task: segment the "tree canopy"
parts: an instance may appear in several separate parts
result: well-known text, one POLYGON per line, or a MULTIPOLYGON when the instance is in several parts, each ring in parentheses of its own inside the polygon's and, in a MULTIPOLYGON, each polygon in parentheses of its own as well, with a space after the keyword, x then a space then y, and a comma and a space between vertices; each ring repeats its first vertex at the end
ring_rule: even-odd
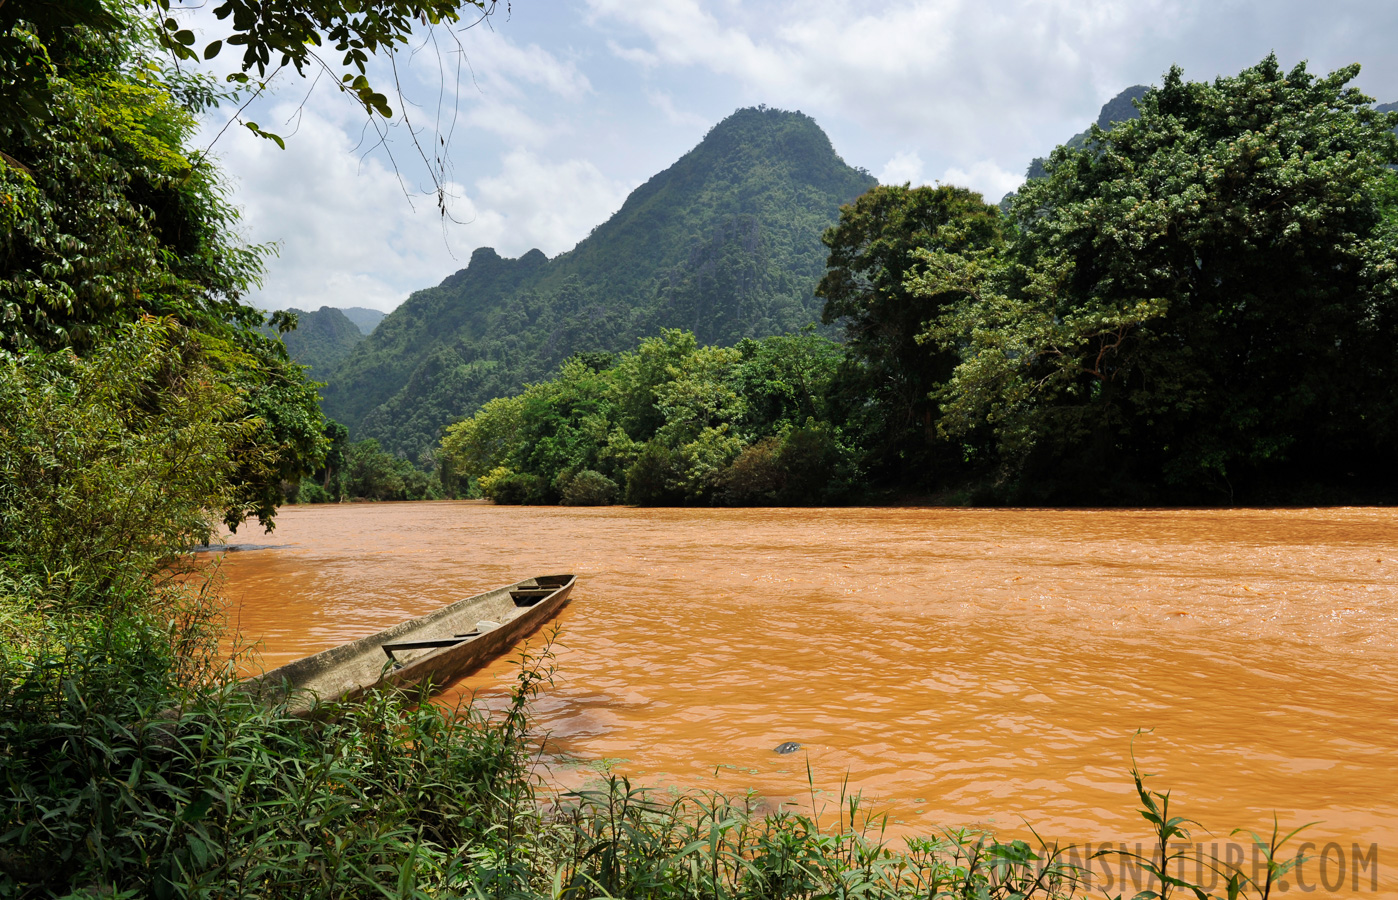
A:
POLYGON ((957 290, 912 292, 907 282, 920 263, 915 251, 932 249, 957 254, 994 250, 1004 242, 1000 211, 969 189, 950 186, 914 187, 876 186, 842 209, 839 223, 826 232, 822 240, 829 250, 825 273, 815 290, 825 300, 822 321, 842 325, 848 351, 860 363, 860 391, 870 406, 862 427, 875 455, 892 477, 921 480, 933 463, 937 406, 930 394, 949 378, 956 359, 950 350, 931 352, 917 339, 960 294, 957 290))
MULTIPOLYGON (((236 400, 221 413, 249 422, 230 449, 237 484, 222 512, 231 527, 254 515, 270 526, 282 485, 314 469, 324 448, 323 425, 314 389, 277 339, 258 332, 265 316, 239 300, 257 278, 264 248, 244 244, 235 231, 238 217, 211 162, 188 147, 196 126, 194 112, 152 61, 157 52, 135 6, 112 5, 96 27, 52 18, 50 33, 19 18, 7 33, 35 53, 25 64, 45 102, 33 105, 26 115, 0 121, 0 318, 0 349, 14 353, 69 351, 84 355, 96 351, 130 324, 148 316, 175 323, 236 400)), ((23 13, 27 6, 6 3, 8 15, 23 13)), ((14 81, 0 91, 13 100, 17 95, 14 81)))
MULTIPOLYGON (((211 160, 191 148, 197 115, 229 94, 209 76, 178 67, 193 56, 193 37, 167 0, 83 0, 61 3, 13 0, 0 4, 0 323, 0 349, 9 353, 94 352, 132 323, 149 316, 175 324, 235 400, 220 413, 249 423, 229 450, 236 484, 222 513, 232 527, 254 514, 269 526, 285 482, 295 483, 319 465, 327 444, 314 386, 290 359, 276 334, 264 333, 264 315, 240 301, 259 276, 264 248, 245 244, 236 234, 238 215, 211 160)), ((391 110, 362 77, 368 55, 404 42, 415 23, 457 22, 464 8, 489 13, 488 1, 373 2, 366 4, 279 2, 248 5, 229 0, 214 11, 231 27, 223 41, 244 49, 243 70, 265 75, 268 64, 334 67, 316 53, 325 44, 344 56, 334 63, 359 73, 342 81, 370 111, 387 116, 391 110)), ((292 316, 273 320, 273 331, 294 325, 292 316)), ((219 48, 216 40, 201 55, 211 58, 219 48)))
POLYGON ((581 355, 567 361, 555 379, 535 384, 519 395, 493 400, 471 417, 449 427, 440 452, 441 463, 459 489, 478 490, 498 502, 591 505, 620 501, 642 504, 793 504, 825 502, 842 497, 855 483, 856 453, 839 427, 839 412, 828 403, 842 357, 836 345, 812 333, 741 341, 737 347, 700 346, 692 333, 667 329, 626 353, 581 355))
POLYGON ((960 442, 988 441, 1020 495, 1074 499, 1259 499, 1302 483, 1359 488, 1391 483, 1385 450, 1394 438, 1398 335, 1398 246, 1393 226, 1391 165, 1398 161, 1395 117, 1372 110, 1372 100, 1351 87, 1357 65, 1317 78, 1300 65, 1287 73, 1270 57, 1236 76, 1189 83, 1177 67, 1138 101, 1140 116, 1106 131, 1096 128, 1082 149, 1059 148, 1048 163, 1048 178, 1027 183, 1011 208, 1015 237, 1001 264, 967 253, 922 253, 923 269, 908 282, 914 296, 929 297, 960 290, 963 299, 923 337, 930 347, 956 351, 958 366, 938 395, 944 407, 941 431, 960 442))

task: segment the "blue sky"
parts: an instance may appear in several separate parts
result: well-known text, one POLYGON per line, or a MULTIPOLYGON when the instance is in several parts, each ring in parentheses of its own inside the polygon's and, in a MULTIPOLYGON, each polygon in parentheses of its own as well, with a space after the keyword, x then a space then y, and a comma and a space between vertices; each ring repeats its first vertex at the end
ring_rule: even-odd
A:
MULTIPOLYGON (((550 257, 568 249, 619 208, 626 194, 695 145, 709 128, 739 107, 761 104, 806 112, 824 128, 845 160, 889 182, 962 183, 995 200, 1018 184, 1030 160, 1088 125, 1104 101, 1131 84, 1154 83, 1175 63, 1193 80, 1235 73, 1274 50, 1287 68, 1304 59, 1316 73, 1360 62, 1359 86, 1383 102, 1398 100, 1398 4, 1387 0, 1175 0, 878 0, 848 5, 720 0, 516 0, 482 25, 452 33, 421 34, 394 61, 406 92, 408 120, 429 147, 438 124, 451 139, 441 164, 450 188, 449 219, 440 216, 426 165, 401 120, 384 146, 365 138, 364 116, 346 97, 321 84, 282 75, 243 115, 289 138, 286 151, 235 126, 212 142, 243 215, 245 239, 279 246, 253 302, 264 307, 366 306, 387 310, 465 265, 473 249, 488 245, 511 257, 538 246, 550 257)), ((224 109, 205 122, 205 143, 211 142, 233 110, 224 109)), ((386 85, 393 71, 379 59, 373 74, 386 85)))

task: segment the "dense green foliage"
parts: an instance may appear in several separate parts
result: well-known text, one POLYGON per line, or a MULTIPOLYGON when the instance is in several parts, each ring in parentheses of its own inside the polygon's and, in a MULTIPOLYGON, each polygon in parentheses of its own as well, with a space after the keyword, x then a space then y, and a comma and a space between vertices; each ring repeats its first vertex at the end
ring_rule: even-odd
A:
POLYGON ((388 316, 329 378, 323 401, 327 414, 349 425, 356 438, 377 438, 384 448, 416 458, 437 444, 441 428, 495 398, 519 392, 525 384, 551 376, 575 352, 624 351, 665 326, 689 329, 702 342, 732 346, 740 340, 798 330, 820 317, 813 293, 825 256, 819 237, 837 219, 839 206, 875 184, 871 176, 845 166, 815 122, 803 115, 768 109, 744 109, 717 125, 695 149, 632 193, 620 211, 570 251, 550 260, 535 250, 511 261, 488 249, 476 250, 468 266, 434 288, 417 292, 388 316))
POLYGON ((930 483, 941 470, 958 462, 954 449, 936 441, 938 406, 929 394, 947 381, 957 361, 954 351, 930 352, 918 339, 946 308, 964 296, 958 291, 913 293, 907 282, 920 264, 916 252, 934 250, 955 254, 998 251, 1003 241, 1002 216, 968 189, 945 186, 930 187, 878 186, 842 210, 840 221, 822 239, 830 251, 826 271, 815 292, 826 300, 822 318, 828 323, 839 322, 843 327, 848 353, 858 364, 849 370, 855 377, 844 389, 862 399, 858 428, 874 479, 909 484, 930 483))
POLYGON ((489 402, 474 416, 450 427, 440 452, 443 480, 460 491, 479 491, 496 502, 596 505, 622 500, 639 504, 800 504, 841 499, 857 481, 856 454, 838 424, 841 417, 829 398, 843 358, 837 346, 814 333, 740 341, 737 347, 700 346, 692 333, 667 329, 629 353, 575 357, 565 363, 556 379, 531 386, 522 394, 489 402))
POLYGON ((155 569, 174 548, 206 542, 214 525, 208 511, 239 506, 235 450, 258 423, 235 415, 240 396, 216 379, 194 336, 165 321, 147 320, 126 328, 85 359, 61 352, 0 358, 0 579, 40 591, 35 602, 65 608, 101 608, 105 594, 123 595, 134 586, 112 582, 113 573, 144 573, 155 569))
POLYGON ((316 465, 323 446, 315 392, 278 341, 259 332, 263 315, 238 301, 257 275, 261 248, 243 246, 235 232, 237 213, 226 201, 211 163, 187 149, 195 128, 194 112, 217 93, 197 77, 162 73, 144 42, 150 30, 136 7, 115 3, 91 23, 66 23, 47 32, 24 18, 31 13, 47 15, 45 5, 13 1, 3 8, 14 20, 8 36, 29 48, 23 85, 7 81, 5 91, 31 94, 26 117, 0 118, 0 318, 0 350, 23 354, 69 349, 85 355, 143 316, 166 317, 194 336, 212 377, 234 392, 239 402, 224 407, 246 421, 230 451, 239 488, 225 496, 224 519, 233 526, 254 514, 270 526, 283 480, 296 480, 316 465))
POLYGON ((375 438, 349 444, 347 429, 332 422, 335 443, 327 459, 326 467, 300 483, 294 495, 288 498, 303 503, 339 502, 345 500, 415 500, 440 499, 443 495, 437 473, 383 451, 375 438))
POLYGON ((1394 116, 1373 111, 1370 99, 1348 86, 1357 66, 1320 79, 1300 66, 1286 73, 1272 57, 1236 77, 1191 84, 1176 69, 1139 101, 1141 117, 1094 133, 1086 148, 1056 150, 1046 178, 1027 184, 1013 205, 1014 242, 1004 254, 923 252, 924 269, 911 283, 915 294, 962 291, 965 298, 928 336, 959 353, 960 364, 942 392, 944 433, 999 462, 1001 489, 1018 498, 1061 501, 1194 502, 1316 497, 1387 498, 1395 487, 1386 453, 1398 424, 1394 387, 1398 380, 1398 233, 1393 230, 1390 165, 1398 161, 1394 116))

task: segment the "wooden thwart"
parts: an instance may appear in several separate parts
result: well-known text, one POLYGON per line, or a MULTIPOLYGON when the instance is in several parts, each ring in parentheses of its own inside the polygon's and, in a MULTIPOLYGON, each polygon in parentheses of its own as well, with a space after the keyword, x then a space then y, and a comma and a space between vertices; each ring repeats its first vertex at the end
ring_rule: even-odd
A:
POLYGON ((474 635, 462 635, 447 639, 393 643, 386 643, 381 645, 382 649, 389 658, 396 661, 395 652, 419 649, 433 649, 453 646, 474 635))

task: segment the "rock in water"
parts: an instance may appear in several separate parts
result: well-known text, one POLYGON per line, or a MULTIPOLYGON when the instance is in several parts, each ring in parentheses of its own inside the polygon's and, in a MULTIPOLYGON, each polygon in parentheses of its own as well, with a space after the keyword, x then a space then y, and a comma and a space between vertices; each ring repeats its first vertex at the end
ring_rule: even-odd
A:
POLYGON ((783 755, 793 753, 802 748, 799 743, 791 741, 787 741, 774 748, 775 753, 783 755))

